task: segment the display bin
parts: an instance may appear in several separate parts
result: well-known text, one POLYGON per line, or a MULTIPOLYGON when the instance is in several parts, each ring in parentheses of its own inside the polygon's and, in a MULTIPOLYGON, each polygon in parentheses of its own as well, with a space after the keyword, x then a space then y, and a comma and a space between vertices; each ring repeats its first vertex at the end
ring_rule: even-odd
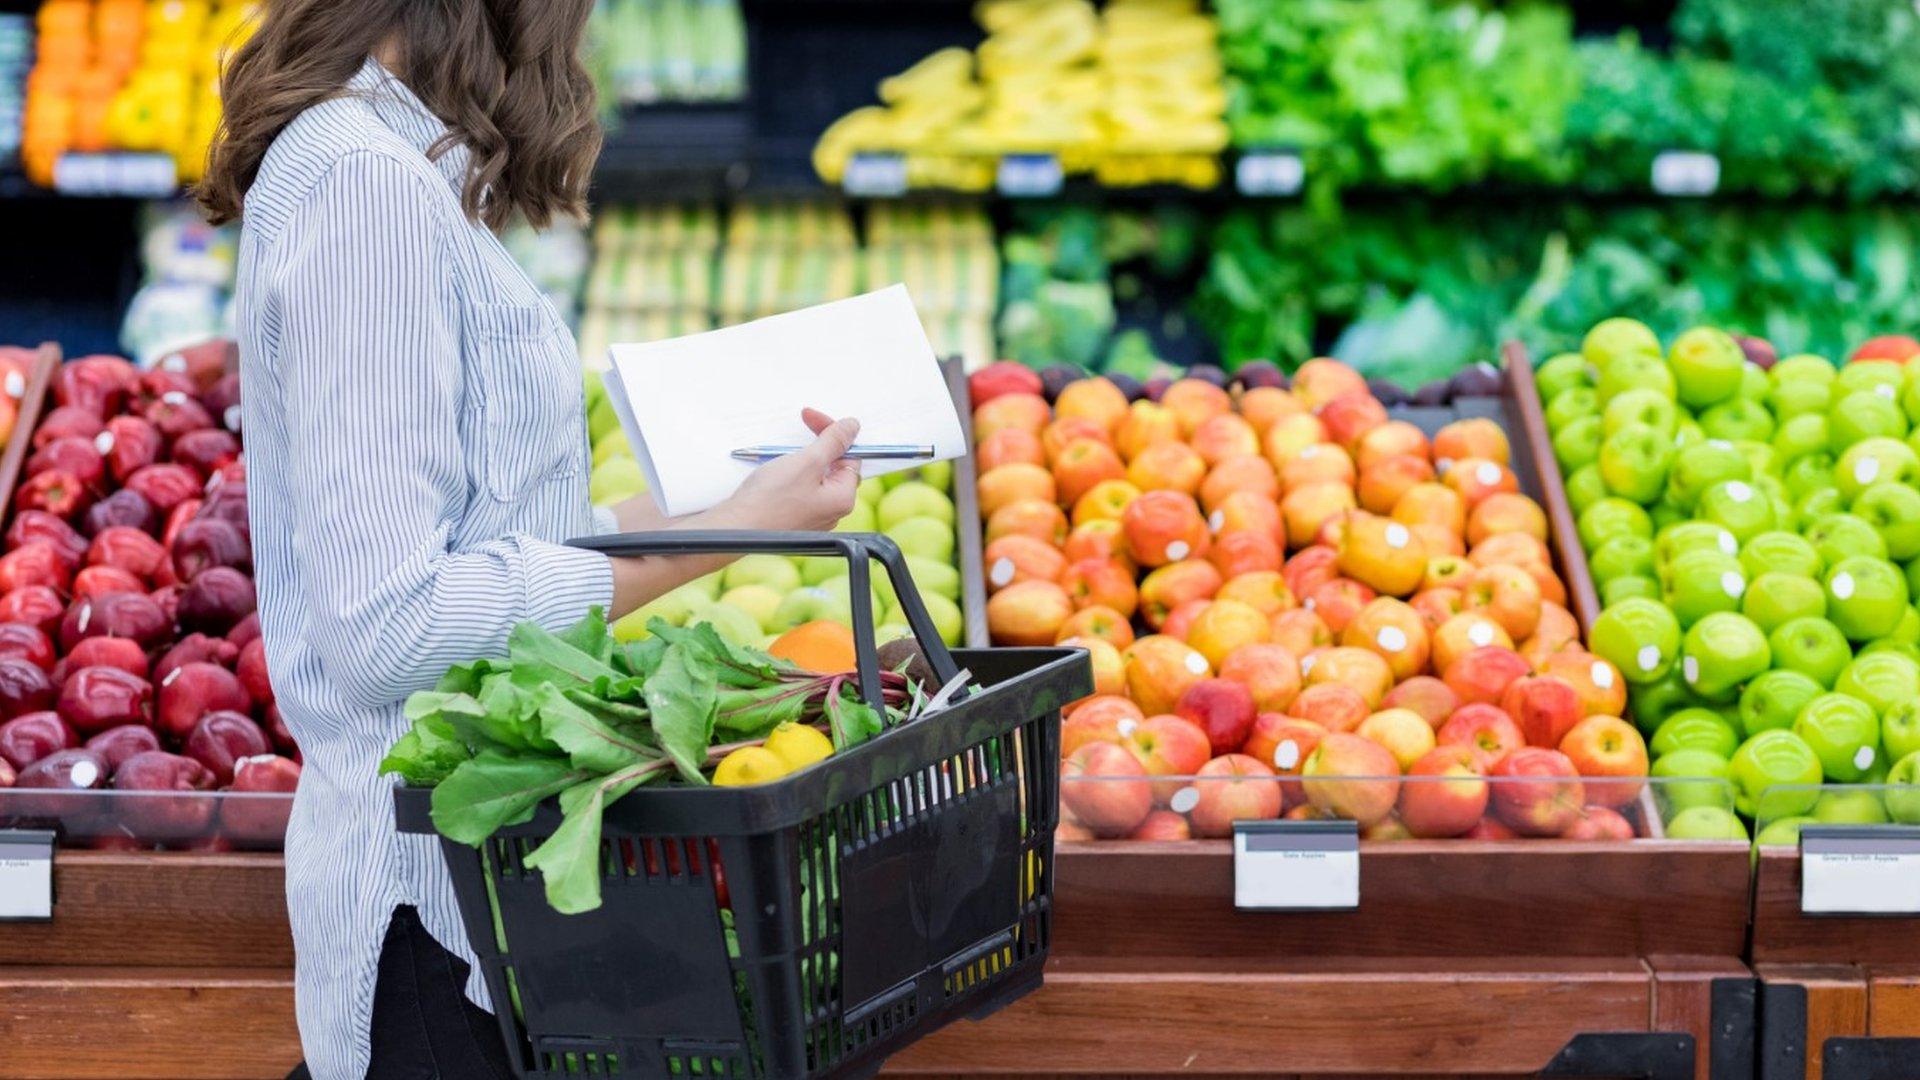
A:
POLYGON ((1900 846, 1920 848, 1920 788, 1877 785, 1778 787, 1763 794, 1759 809, 1752 939, 1752 963, 1760 979, 1759 1072, 1760 1080, 1881 1080, 1914 1076, 1920 1068, 1920 891, 1875 890, 1875 900, 1904 910, 1896 912, 1819 913, 1830 906, 1818 895, 1803 898, 1805 860, 1801 849, 1801 826, 1815 826, 1809 815, 1844 831, 1849 838, 1898 837, 1900 846))
MULTIPOLYGON (((559 807, 550 801, 527 823, 500 830, 478 849, 442 841, 461 909, 519 1076, 543 1079, 577 1075, 795 1077, 871 1075, 893 1053, 952 1020, 989 1014, 1038 987, 1049 946, 1060 707, 1092 689, 1085 656, 1067 648, 987 652, 948 654, 917 595, 897 545, 875 534, 685 532, 576 541, 615 556, 772 553, 846 558, 850 566, 861 694, 870 703, 881 699, 868 580, 869 558, 885 567, 937 684, 978 686, 938 711, 777 782, 745 788, 641 787, 608 808, 602 838, 602 907, 566 916, 548 906, 543 879, 523 869, 523 856, 559 826, 559 807)), ((396 816, 402 832, 431 833, 428 789, 397 789, 396 816)))

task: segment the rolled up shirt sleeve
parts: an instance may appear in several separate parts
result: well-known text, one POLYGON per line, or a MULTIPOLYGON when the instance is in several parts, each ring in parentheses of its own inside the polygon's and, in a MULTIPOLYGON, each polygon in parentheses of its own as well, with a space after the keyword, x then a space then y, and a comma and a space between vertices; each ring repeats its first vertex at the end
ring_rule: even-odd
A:
POLYGON ((404 162, 375 152, 358 152, 338 160, 300 207, 274 288, 280 311, 280 364, 290 456, 289 494, 298 510, 289 528, 313 647, 326 678, 357 704, 376 708, 431 686, 453 664, 504 652, 512 626, 527 619, 556 630, 578 620, 592 607, 611 603, 612 569, 605 556, 517 533, 454 550, 454 532, 468 499, 490 497, 471 488, 460 429, 465 390, 459 303, 451 277, 448 232, 424 186, 429 180, 404 162))

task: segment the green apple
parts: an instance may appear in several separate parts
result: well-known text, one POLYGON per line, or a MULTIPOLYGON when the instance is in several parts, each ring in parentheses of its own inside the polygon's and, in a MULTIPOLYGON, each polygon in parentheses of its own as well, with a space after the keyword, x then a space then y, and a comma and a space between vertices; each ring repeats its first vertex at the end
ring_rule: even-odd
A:
POLYGON ((1657 360, 1663 355, 1657 336, 1644 323, 1625 317, 1610 317, 1594 325, 1584 337, 1580 354, 1599 372, 1603 372, 1621 357, 1651 358, 1657 360))
POLYGON ((1740 548, 1740 560, 1750 580, 1767 573, 1778 573, 1811 578, 1817 576, 1824 566, 1812 544, 1796 533, 1774 530, 1752 537, 1740 548))
POLYGON ((877 506, 878 502, 893 485, 887 482, 896 477, 903 480, 909 475, 905 472, 890 474, 886 477, 868 477, 862 480, 856 490, 856 499, 871 506, 877 506))
POLYGON ((801 573, 803 585, 812 586, 817 585, 833 577, 848 573, 848 563, 842 558, 820 556, 822 557, 805 557, 796 561, 801 573))
POLYGON ((1598 589, 1603 606, 1611 606, 1628 598, 1641 598, 1659 601, 1664 593, 1658 581, 1648 576, 1634 574, 1614 578, 1598 585, 1598 589))
POLYGON ((1894 822, 1909 825, 1920 825, 1920 751, 1901 757, 1890 769, 1886 781, 1889 788, 1884 797, 1889 815, 1894 822))
POLYGON ((613 407, 611 400, 607 398, 603 387, 600 395, 588 404, 587 422, 590 442, 596 442, 610 433, 620 429, 621 425, 618 413, 613 407))
POLYGON ((1823 618, 1803 618, 1790 621, 1775 629, 1769 636, 1769 645, 1777 667, 1805 674, 1829 690, 1852 658, 1852 651, 1844 635, 1834 624, 1823 618))
POLYGON ((1670 443, 1677 431, 1681 416, 1678 408, 1672 400, 1655 389, 1638 388, 1624 391, 1606 403, 1601 411, 1603 437, 1609 437, 1622 431, 1638 427, 1649 428, 1662 434, 1670 443))
POLYGON ((1813 817, 1803 815, 1774 820, 1761 827, 1756 837, 1756 843, 1761 846, 1797 847, 1800 841, 1801 830, 1805 825, 1818 823, 1813 817))
POLYGON ((592 443, 591 454, 591 465, 596 468, 615 458, 630 458, 634 456, 625 432, 616 430, 608 433, 603 437, 592 443))
POLYGON ((762 554, 751 554, 741 557, 722 571, 722 585, 725 590, 750 585, 765 586, 781 596, 802 584, 800 570, 789 556, 762 554))
POLYGON ((1578 531, 1583 547, 1588 551, 1596 550, 1608 540, 1620 536, 1652 537, 1652 522, 1643 507, 1625 499, 1610 496, 1593 503, 1578 519, 1578 531))
POLYGON ((1595 654, 1613 664, 1630 683, 1647 683, 1657 681, 1673 666, 1680 648, 1680 629, 1673 612, 1651 599, 1630 598, 1605 609, 1595 620, 1590 636, 1590 647, 1595 654))
POLYGON ((1823 419, 1831 405, 1833 392, 1830 384, 1813 381, 1774 382, 1769 391, 1767 402, 1774 415, 1784 423, 1788 420, 1807 415, 1818 415, 1823 419))
POLYGON ((1734 802, 1733 790, 1729 780, 1730 761, 1726 758, 1706 749, 1682 748, 1661 756, 1653 762, 1648 774, 1655 779, 1654 789, 1658 802, 1669 815, 1694 807, 1717 807, 1731 809, 1734 802))
POLYGON ((1905 371, 1902 365, 1889 363, 1869 362, 1844 364, 1838 370, 1834 384, 1835 391, 1842 394, 1857 392, 1872 392, 1892 400, 1897 400, 1905 371))
POLYGON ((1793 516, 1795 527, 1806 533, 1821 519, 1845 511, 1846 507, 1837 490, 1831 487, 1830 482, 1828 487, 1807 492, 1796 500, 1793 516))
POLYGON ((1534 372, 1535 382, 1542 400, 1551 400, 1567 390, 1575 388, 1592 388, 1596 372, 1584 356, 1578 353, 1561 353, 1544 361, 1534 372))
POLYGON ((869 533, 879 530, 877 518, 873 503, 857 499, 852 508, 834 527, 834 531, 869 533))
MULTIPOLYGON (((1736 808, 1750 816, 1765 820, 1809 813, 1816 801, 1822 776, 1821 762, 1811 746, 1796 732, 1787 730, 1767 730, 1752 736, 1738 749, 1729 764, 1729 775, 1735 786, 1736 808)), ((1812 708, 1823 699, 1817 699, 1807 707, 1812 708)), ((1849 702, 1837 695, 1825 695, 1849 702)))
POLYGON ((638 462, 631 458, 614 458, 591 470, 588 487, 589 500, 596 506, 611 506, 647 492, 648 488, 646 478, 638 462))
POLYGON ((1591 415, 1574 420, 1552 435, 1552 445, 1556 460, 1564 475, 1596 460, 1604 435, 1601 417, 1591 415))
POLYGON ((1851 512, 1873 526, 1880 535, 1889 558, 1905 561, 1920 555, 1920 491, 1904 482, 1882 481, 1870 485, 1852 501, 1851 512))
POLYGON ((1764 442, 1771 439, 1776 431, 1776 422, 1763 404, 1744 398, 1736 397, 1715 405, 1699 415, 1698 421, 1703 432, 1711 438, 1764 442))
POLYGON ((689 622, 709 624, 724 640, 737 645, 754 646, 765 633, 761 621, 746 611, 721 600, 697 608, 689 622))
POLYGON ((1693 508, 1701 492, 1725 480, 1751 481, 1753 474, 1746 456, 1729 441, 1716 439, 1692 445, 1676 453, 1668 478, 1667 497, 1683 508, 1693 508))
POLYGON ((1871 789, 1852 788, 1848 789, 1831 789, 1820 793, 1810 816, 1822 824, 1876 825, 1889 822, 1886 807, 1879 794, 1871 789))
POLYGON ((1579 468, 1566 478, 1565 486, 1571 509, 1577 519, 1592 504, 1608 496, 1607 488, 1596 463, 1589 463, 1579 468))
POLYGON ((1920 477, 1920 456, 1902 440, 1886 437, 1875 437, 1862 440, 1848 448, 1837 457, 1832 479, 1844 499, 1851 503, 1870 485, 1881 482, 1915 483, 1920 477))
POLYGON ((851 610, 844 589, 836 591, 823 584, 804 586, 787 594, 777 608, 771 622, 773 632, 783 632, 808 622, 823 620, 851 624, 851 610))
POLYGON ((1682 627, 1690 627, 1710 614, 1738 612, 1747 584, 1738 559, 1716 550, 1697 549, 1678 556, 1666 569, 1664 599, 1682 627))
POLYGON ((1609 402, 1621 393, 1638 388, 1654 389, 1670 399, 1676 396, 1675 379, 1667 364, 1655 357, 1628 356, 1619 358, 1602 368, 1596 385, 1602 402, 1609 402))
POLYGON ((1750 736, 1766 730, 1789 729, 1807 703, 1825 693, 1827 688, 1810 676, 1797 670, 1778 668, 1752 678, 1740 695, 1739 715, 1744 735, 1750 736))
POLYGON ((905 554, 914 555, 940 562, 952 562, 955 540, 952 522, 928 517, 909 517, 882 531, 899 545, 905 554))
POLYGON ((1824 617, 1826 613, 1826 596, 1822 585, 1814 578, 1778 572, 1767 572, 1753 579, 1748 585, 1741 602, 1741 612, 1765 633, 1770 633, 1779 626, 1796 618, 1809 617, 1824 617))
POLYGON ((1740 736, 1733 724, 1712 709, 1694 707, 1681 710, 1664 720, 1647 746, 1657 758, 1679 750, 1694 749, 1710 751, 1723 758, 1730 757, 1740 743, 1740 736))
POLYGON ((1905 438, 1908 431, 1908 424, 1904 413, 1893 400, 1871 391, 1857 391, 1837 397, 1828 414, 1831 452, 1839 454, 1849 447, 1868 438, 1881 437, 1905 438))
POLYGON ((1821 517, 1806 528, 1802 533, 1814 546, 1824 564, 1830 568, 1844 558, 1862 556, 1885 559, 1887 553, 1884 540, 1872 524, 1859 516, 1847 513, 1835 513, 1821 517))
POLYGON ((745 584, 729 589, 721 595, 719 603, 739 610, 752 618, 758 628, 755 638, 768 632, 768 627, 774 624, 776 613, 785 594, 765 584, 745 584))
POLYGON ((937 593, 922 596, 923 604, 943 642, 952 648, 962 644, 964 629, 964 618, 960 608, 953 600, 937 593))
POLYGON ((910 626, 903 622, 882 622, 876 624, 873 635, 876 647, 887 644, 892 641, 912 638, 913 632, 910 626))
POLYGON ((1829 619, 1852 641, 1863 642, 1886 636, 1897 627, 1909 601, 1905 576, 1885 559, 1868 556, 1853 556, 1840 560, 1830 568, 1824 580, 1828 598, 1829 619))
POLYGON ((1886 759, 1896 762, 1908 756, 1920 751, 1920 700, 1910 700, 1896 704, 1882 715, 1882 748, 1886 759))
POLYGON ((1741 387, 1737 393, 1740 397, 1763 407, 1767 406, 1771 388, 1771 384, 1764 370, 1752 363, 1743 363, 1741 387))
POLYGON ((1637 535, 1619 535, 1608 540, 1592 553, 1589 560, 1590 570, 1595 581, 1601 584, 1619 577, 1633 575, 1652 577, 1655 571, 1654 548, 1651 539, 1637 535))
POLYGON ((657 617, 674 627, 685 625, 693 615, 697 607, 707 602, 705 596, 684 586, 667 593, 623 616, 611 625, 612 634, 616 641, 625 642, 641 640, 650 636, 646 626, 657 617))
POLYGON ((1664 489, 1668 470, 1674 455, 1671 434, 1645 425, 1632 425, 1604 437, 1597 459, 1602 478, 1612 494, 1643 505, 1653 502, 1664 489))
POLYGON ((1694 691, 1710 701, 1731 699, 1743 684, 1770 668, 1771 657, 1765 634, 1750 620, 1736 612, 1715 612, 1702 618, 1686 632, 1682 646, 1682 676, 1694 691))
POLYGON ((1688 521, 1663 528, 1655 538, 1655 552, 1656 564, 1663 567, 1668 566, 1681 555, 1694 550, 1715 550, 1729 556, 1736 556, 1741 548, 1734 535, 1723 527, 1713 523, 1688 521))
POLYGON ((1647 507, 1650 522, 1656 531, 1667 526, 1689 520, 1690 512, 1664 497, 1647 507))
POLYGON ((1778 361, 1769 372, 1770 380, 1776 385, 1786 382, 1810 382, 1822 385, 1832 385, 1837 378, 1837 371, 1832 362, 1823 357, 1813 354, 1797 354, 1778 361))
POLYGON ((1737 542, 1743 542, 1748 538, 1776 527, 1774 505, 1751 484, 1740 480, 1729 480, 1713 485, 1700 493, 1695 511, 1697 519, 1721 525, 1734 535, 1737 542))
POLYGON ((1867 704, 1876 715, 1884 715, 1901 703, 1920 700, 1920 666, 1907 656, 1891 651, 1861 653, 1845 668, 1835 682, 1834 691, 1857 699, 1867 704))
POLYGON ((1669 361, 1673 372, 1678 400, 1691 408, 1698 410, 1733 397, 1740 390, 1746 357, 1737 342, 1724 331, 1705 326, 1689 329, 1676 338, 1669 351, 1669 361))
MULTIPOLYGON (((848 611, 852 612, 851 583, 850 575, 843 573, 827 580, 814 587, 827 591, 836 603, 845 605, 848 611)), ((870 607, 876 618, 892 601, 890 588, 883 591, 881 587, 882 576, 869 577, 869 597, 870 607)))
POLYGON ((1914 424, 1920 424, 1920 367, 1909 364, 1903 366, 1899 401, 1910 422, 1914 424))
POLYGON ((952 460, 942 460, 927 463, 914 470, 920 480, 944 492, 952 492, 955 466, 952 460))
POLYGON ((1877 760, 1880 741, 1879 720, 1872 707, 1860 699, 1841 693, 1829 693, 1814 699, 1803 708, 1792 729, 1816 757, 1821 772, 1829 781, 1850 782, 1859 780, 1877 760))
POLYGON ((1597 392, 1589 387, 1575 387, 1563 391, 1549 401, 1544 414, 1550 431, 1557 431, 1575 420, 1600 413, 1597 392))
POLYGON ((918 556, 907 556, 906 561, 910 576, 921 595, 935 594, 954 600, 959 598, 961 590, 961 578, 958 570, 948 563, 933 560, 918 556))
POLYGON ((954 504, 947 494, 930 485, 917 481, 909 481, 893 488, 880 499, 877 509, 878 527, 884 532, 909 519, 926 518, 936 520, 951 528, 955 519, 954 504))
POLYGON ((1835 497, 1834 501, 1837 506, 1841 501, 1833 487, 1832 471, 1835 457, 1823 449, 1796 457, 1789 462, 1782 475, 1789 496, 1797 502, 1811 493, 1819 491, 1831 491, 1835 497))
POLYGON ((1826 452, 1829 444, 1829 431, 1825 413, 1804 413, 1785 420, 1777 427, 1770 444, 1781 461, 1789 463, 1811 454, 1826 452))
POLYGON ((1667 674, 1661 678, 1644 683, 1629 683, 1629 714, 1643 734, 1650 736, 1668 718, 1680 711, 1702 704, 1685 684, 1677 665, 1670 665, 1667 674))
POLYGON ((1749 836, 1745 826, 1735 814, 1722 807, 1696 806, 1680 811, 1666 823, 1665 833, 1669 839, 1700 841, 1749 841, 1749 836))
POLYGON ((1698 423, 1689 415, 1682 412, 1676 426, 1674 436, 1674 445, 1677 450, 1706 440, 1707 436, 1698 423))
POLYGON ((679 587, 707 602, 716 601, 723 587, 723 571, 717 571, 697 578, 679 587))

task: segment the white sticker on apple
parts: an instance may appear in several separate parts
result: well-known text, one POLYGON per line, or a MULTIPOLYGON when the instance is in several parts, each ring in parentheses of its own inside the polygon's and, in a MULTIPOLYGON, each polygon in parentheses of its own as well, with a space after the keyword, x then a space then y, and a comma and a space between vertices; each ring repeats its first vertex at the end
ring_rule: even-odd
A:
POLYGON ((1870 769, 1875 761, 1876 753, 1874 748, 1870 746, 1862 746, 1853 757, 1853 763, 1857 769, 1864 770, 1870 769))
POLYGON ((1317 656, 1311 654, 1301 659, 1300 664, 1301 673, 1304 676, 1310 673, 1317 661, 1317 656))
POLYGON ((1850 573, 1844 571, 1835 575, 1830 582, 1830 590, 1836 598, 1843 600, 1849 599, 1855 593, 1855 583, 1850 573))
POLYGON ((1299 459, 1308 460, 1315 458, 1322 452, 1321 448, 1321 444, 1315 443, 1307 446, 1301 450, 1297 456, 1299 459))
POLYGON ((1173 793, 1169 800, 1169 808, 1177 813, 1188 813, 1197 806, 1200 796, 1198 790, 1191 785, 1180 789, 1173 793))
POLYGON ((1012 583, 1017 569, 1012 559, 1004 556, 995 561, 989 572, 989 581, 996 587, 1004 587, 1012 583))
POLYGON ((1606 690, 1611 689, 1614 684, 1614 674, 1611 666, 1604 661, 1597 660, 1592 664, 1591 675, 1591 680, 1597 689, 1606 690))
POLYGON ((1191 551, 1191 547, 1186 541, 1176 540, 1166 546, 1166 556, 1173 561, 1185 560, 1191 551))
POLYGON ((1721 586, 1730 598, 1738 599, 1743 594, 1746 583, 1740 572, 1729 570, 1724 572, 1721 578, 1721 586))
POLYGON ((1491 462, 1483 462, 1477 469, 1476 478, 1481 484, 1490 485, 1497 483, 1501 477, 1501 470, 1499 466, 1491 462))
POLYGON ((1316 602, 1314 597, 1309 596, 1301 603, 1304 610, 1311 611, 1315 610, 1316 602))
POLYGON ((1196 651, 1189 651, 1184 664, 1190 672, 1196 675, 1205 675, 1208 671, 1208 664, 1205 658, 1196 651))
POLYGON ((1444 476, 1450 469, 1454 463, 1453 459, 1444 457, 1435 460, 1436 475, 1444 476))
POLYGON ((1382 649, 1391 652, 1397 652, 1406 648, 1408 643, 1407 636, 1400 628, 1392 626, 1381 627, 1375 638, 1382 649))
POLYGON ((1494 631, 1492 625, 1486 622, 1476 622, 1469 627, 1467 635, 1470 642, 1476 646, 1483 647, 1491 645, 1494 640, 1494 631))
MULTIPOLYGON (((83 603, 77 621, 77 632, 84 635, 90 622, 92 608, 90 600, 83 603)), ((177 673, 178 667, 174 671, 177 673)))
POLYGON ((1697 682, 1699 674, 1698 664, 1695 657, 1689 655, 1683 658, 1682 670, 1685 681, 1690 684, 1697 682))
POLYGON ((103 456, 109 453, 113 447, 115 440, 112 432, 102 430, 95 438, 93 443, 97 452, 103 456))
POLYGON ((1217 509, 1211 513, 1208 519, 1208 523, 1210 531, 1217 533, 1223 528, 1225 522, 1224 511, 1217 509))
POLYGON ((1753 489, 1743 481, 1729 481, 1726 486, 1726 490, 1730 499, 1737 503, 1745 503, 1753 498, 1753 489))
POLYGON ((1276 746, 1273 755, 1273 764, 1276 769, 1286 770, 1294 768, 1299 762, 1301 758, 1300 748, 1296 740, 1286 739, 1276 746))
POLYGON ((1730 532, 1723 529, 1718 535, 1718 545, 1725 555, 1735 555, 1738 551, 1738 543, 1736 539, 1730 532))
POLYGON ((1728 450, 1733 449, 1733 444, 1728 440, 1717 438, 1708 440, 1708 445, 1721 450, 1728 450))
POLYGON ((1385 531, 1385 537, 1389 546, 1397 550, 1405 548, 1410 541, 1411 535, 1407 527, 1399 522, 1389 523, 1385 531))
POLYGON ((1879 466, 1878 460, 1872 457, 1864 457, 1855 464, 1854 475, 1857 482, 1863 485, 1871 483, 1878 474, 1879 466))
POLYGON ((241 430, 242 422, 242 409, 238 403, 227 407, 223 414, 223 423, 228 430, 236 433, 241 430))
POLYGON ((99 766, 93 761, 83 759, 74 763, 69 774, 71 782, 75 786, 83 788, 90 788, 99 778, 99 766))
POLYGON ((1887 399, 1892 400, 1896 399, 1897 393, 1895 389, 1891 384, 1886 383, 1882 383, 1874 387, 1874 392, 1887 399))
POLYGON ((1131 717, 1123 717, 1116 725, 1117 733, 1124 738, 1130 738, 1138 727, 1138 721, 1131 717))
POLYGON ((162 395, 161 400, 165 404, 177 407, 184 404, 188 401, 188 397, 183 391, 173 390, 162 395))
POLYGON ((5 393, 16 401, 24 396, 26 385, 25 378, 17 371, 8 371, 5 380, 5 393))
POLYGON ((1655 645, 1645 645, 1636 653, 1636 661, 1643 672, 1652 672, 1659 667, 1661 660, 1660 650, 1655 645))

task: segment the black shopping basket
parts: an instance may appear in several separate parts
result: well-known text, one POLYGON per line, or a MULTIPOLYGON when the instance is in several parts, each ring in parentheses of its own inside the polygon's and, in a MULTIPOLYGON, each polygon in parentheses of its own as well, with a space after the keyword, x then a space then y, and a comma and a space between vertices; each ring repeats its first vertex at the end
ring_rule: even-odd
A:
MULTIPOLYGON (((979 692, 780 781, 746 788, 642 787, 608 808, 601 844, 603 907, 580 915, 559 915, 546 904, 541 876, 521 863, 560 823, 552 800, 528 824, 503 829, 478 849, 442 840, 468 936, 482 966, 516 1071, 527 1080, 585 1076, 680 1077, 834 1077, 871 1075, 894 1052, 959 1017, 979 1018, 1038 988, 1049 945, 1061 706, 1092 691, 1090 666, 1080 649, 1009 649, 958 652, 979 692)), ((868 558, 880 560, 938 681, 951 681, 960 669, 934 629, 897 546, 883 535, 672 531, 575 541, 614 556, 773 553, 847 558, 861 689, 868 702, 880 701, 868 558)), ((404 833, 432 833, 429 790, 397 789, 397 824, 404 833)))

